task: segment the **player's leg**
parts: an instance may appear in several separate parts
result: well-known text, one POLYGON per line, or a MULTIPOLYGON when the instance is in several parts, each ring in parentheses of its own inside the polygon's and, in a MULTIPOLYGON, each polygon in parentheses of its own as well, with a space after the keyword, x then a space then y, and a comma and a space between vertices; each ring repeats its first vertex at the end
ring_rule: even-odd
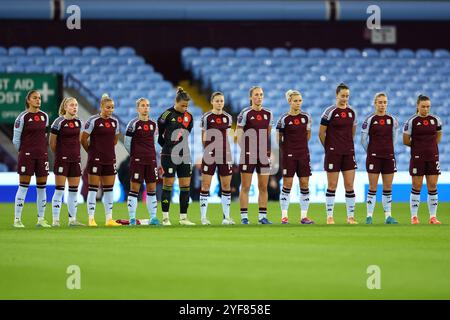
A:
POLYGON ((130 190, 127 199, 127 204, 129 216, 129 225, 136 225, 136 213, 138 202, 138 198, 141 185, 141 183, 137 181, 133 181, 133 179, 131 179, 130 184, 130 190))
POLYGON ((380 174, 378 172, 374 173, 369 171, 368 173, 369 187, 367 195, 366 207, 367 213, 366 220, 366 224, 372 224, 373 218, 373 213, 375 208, 376 202, 376 194, 377 186, 380 174))
MULTIPOLYGON (((101 179, 103 190, 103 194, 102 201, 104 206, 105 214, 105 226, 111 227, 120 226, 122 225, 113 220, 112 212, 113 208, 113 188, 115 180, 115 169, 111 171, 107 170, 103 171, 107 175, 101 175, 101 179)), ((113 167, 111 165, 111 170, 113 167)))
POLYGON ((77 199, 78 195, 78 188, 80 181, 81 175, 81 171, 78 163, 78 172, 74 176, 70 176, 67 178, 69 186, 69 190, 67 202, 69 221, 69 225, 74 227, 79 226, 86 226, 77 220, 77 207, 78 203, 77 199))
POLYGON ((180 187, 180 195, 179 199, 180 207, 180 219, 179 223, 182 225, 187 225, 191 226, 196 224, 187 219, 187 214, 189 205, 190 193, 191 169, 190 164, 181 164, 181 168, 177 169, 177 173, 180 187))
MULTIPOLYGON (((227 225, 231 225, 235 224, 233 220, 230 216, 231 196, 231 183, 232 175, 230 174, 226 174, 228 175, 220 175, 221 191, 222 189, 221 195, 221 199, 223 214, 223 219, 222 224, 227 225)), ((228 173, 229 172, 231 173, 231 166, 230 164, 228 173)))
POLYGON ((174 181, 176 166, 172 162, 170 156, 161 155, 161 166, 163 170, 163 183, 161 199, 161 206, 163 219, 162 224, 166 226, 172 225, 169 219, 169 213, 172 194, 173 185, 174 181))
MULTIPOLYGON (((43 176, 36 176, 37 205, 38 209, 38 217, 37 226, 40 227, 51 227, 45 219, 45 212, 47 201, 46 191, 47 175, 43 176)), ((48 163, 47 161, 47 165, 48 167, 48 163)))
MULTIPOLYGON (((150 225, 160 225, 160 223, 158 219, 157 218, 157 207, 156 186, 156 179, 151 179, 153 180, 148 179, 150 180, 146 180, 146 187, 147 197, 146 204, 148 212, 150 216, 149 226, 150 225)), ((156 170, 155 172, 155 176, 157 174, 156 170)))
MULTIPOLYGON (((19 175, 19 185, 16 193, 15 200, 15 208, 14 213, 15 215, 14 222, 13 226, 19 228, 24 228, 24 226, 21 221, 22 213, 25 200, 31 178, 31 176, 29 175, 19 175)), ((17 167, 20 168, 20 166, 17 167)))
POLYGON ((290 193, 292 186, 293 181, 293 177, 291 176, 286 175, 284 176, 283 177, 283 184, 279 200, 282 213, 281 223, 284 224, 288 224, 288 210, 290 202, 290 193))
POLYGON ((394 175, 394 173, 388 173, 384 174, 384 172, 382 175, 383 187, 382 202, 383 208, 385 215, 385 223, 388 224, 398 224, 398 222, 393 218, 391 214, 392 202, 392 186, 394 175))
POLYGON ((418 212, 420 204, 420 192, 422 187, 423 181, 423 175, 419 175, 421 176, 412 176, 412 189, 410 197, 410 201, 411 223, 414 224, 419 224, 418 216, 418 212))
POLYGON ((314 220, 313 222, 307 215, 309 207, 310 200, 309 187, 309 176, 302 176, 299 178, 300 188, 300 206, 301 212, 300 223, 303 224, 314 224, 314 220))
POLYGON ((88 226, 93 227, 97 227, 95 220, 95 212, 96 208, 97 194, 100 182, 99 169, 99 165, 92 164, 88 163, 86 169, 88 173, 88 184, 89 186, 87 199, 88 219, 88 226))
POLYGON ((202 169, 201 184, 201 188, 199 201, 200 203, 201 223, 204 225, 209 225, 210 223, 207 217, 208 198, 209 196, 210 184, 212 179, 212 175, 208 174, 205 174, 202 169))
POLYGON ((335 194, 336 191, 339 178, 339 172, 327 172, 327 183, 326 202, 327 220, 327 224, 334 224, 334 220, 333 216, 334 212, 335 194))
POLYGON ((347 224, 357 224, 354 216, 355 206, 355 199, 354 186, 355 172, 357 168, 356 160, 354 155, 346 155, 342 157, 341 168, 344 181, 344 185, 346 193, 345 196, 346 200, 347 218, 347 224))
POLYGON ((241 189, 239 197, 240 201, 240 205, 241 223, 244 224, 249 224, 248 215, 249 192, 252 180, 253 172, 250 173, 246 172, 242 172, 242 169, 241 171, 241 189))
POLYGON ((268 192, 268 186, 269 176, 270 178, 269 172, 262 172, 257 174, 258 182, 258 193, 259 191, 258 200, 259 209, 258 222, 261 224, 273 224, 267 218, 267 214, 268 192))
POLYGON ((427 202, 429 210, 430 218, 429 223, 432 224, 441 224, 441 223, 437 218, 438 196, 437 187, 438 179, 439 175, 426 175, 426 181, 428 192, 427 202))
POLYGON ((52 198, 52 226, 55 227, 60 227, 60 213, 62 205, 62 200, 64 193, 65 186, 66 180, 66 176, 64 175, 55 175, 55 190, 54 194, 52 198))
POLYGON ((50 227, 50 226, 45 219, 45 213, 47 202, 46 187, 49 168, 49 164, 48 159, 39 159, 34 161, 35 169, 36 182, 37 200, 36 200, 38 212, 38 219, 37 226, 40 227, 50 227))

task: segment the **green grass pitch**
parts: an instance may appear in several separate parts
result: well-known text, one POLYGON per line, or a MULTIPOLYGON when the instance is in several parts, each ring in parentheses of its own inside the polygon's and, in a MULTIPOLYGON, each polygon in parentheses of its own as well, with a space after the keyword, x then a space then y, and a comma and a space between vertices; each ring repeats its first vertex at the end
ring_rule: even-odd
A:
MULTIPOLYGON (((422 225, 413 226, 409 224, 409 203, 393 203, 393 213, 401 225, 383 225, 382 203, 378 203, 373 226, 365 226, 365 204, 357 204, 356 216, 360 224, 356 226, 345 225, 345 207, 342 203, 335 206, 336 226, 325 225, 325 209, 323 204, 311 204, 309 216, 318 223, 311 226, 298 225, 299 209, 298 204, 290 204, 290 225, 281 225, 279 206, 275 201, 268 206, 269 217, 275 225, 256 225, 256 205, 249 206, 251 225, 221 226, 221 205, 210 204, 208 216, 214 225, 186 227, 178 226, 178 205, 171 206, 171 227, 151 227, 147 226, 110 228, 103 227, 104 213, 102 204, 98 202, 96 217, 99 228, 66 228, 67 210, 65 205, 61 212, 63 228, 39 229, 35 227, 36 213, 34 204, 25 204, 23 219, 26 229, 18 230, 12 228, 13 204, 0 204, 0 299, 450 299, 450 203, 439 203, 438 215, 443 225, 428 225, 428 212, 425 202, 421 204, 419 216, 422 225), (69 290, 66 285, 69 275, 66 268, 71 265, 79 265, 81 290, 69 290), (379 265, 381 289, 368 290, 367 284, 369 265, 379 265)), ((114 206, 114 218, 127 218, 126 204, 121 203, 114 206)), ((189 209, 189 217, 199 224, 199 204, 194 202, 189 209)), ((87 222, 86 205, 79 205, 79 221, 87 222)), ((239 223, 238 202, 232 202, 232 217, 239 223)), ((137 217, 147 218, 146 207, 140 203, 137 217)), ((47 220, 51 223, 51 209, 49 203, 46 214, 47 220)))

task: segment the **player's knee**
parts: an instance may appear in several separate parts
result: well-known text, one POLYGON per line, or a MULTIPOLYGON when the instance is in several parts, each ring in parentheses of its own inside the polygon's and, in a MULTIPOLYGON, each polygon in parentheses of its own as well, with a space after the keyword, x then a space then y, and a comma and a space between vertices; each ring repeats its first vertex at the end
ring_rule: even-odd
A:
POLYGON ((250 189, 250 185, 246 186, 248 185, 242 185, 241 188, 241 192, 244 193, 248 194, 250 189))

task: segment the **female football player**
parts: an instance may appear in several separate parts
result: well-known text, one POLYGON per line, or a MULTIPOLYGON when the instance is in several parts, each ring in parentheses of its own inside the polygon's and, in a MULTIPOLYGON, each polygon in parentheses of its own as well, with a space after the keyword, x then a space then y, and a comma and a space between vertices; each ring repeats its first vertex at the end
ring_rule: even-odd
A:
POLYGON ((81 176, 80 137, 80 131, 82 127, 82 121, 77 117, 78 107, 78 103, 76 99, 72 97, 67 97, 61 102, 59 110, 59 117, 52 123, 50 138, 50 147, 55 155, 54 171, 56 188, 52 200, 53 221, 51 226, 60 227, 60 214, 65 185, 67 179, 69 186, 69 192, 67 202, 69 218, 69 226, 85 226, 76 220, 77 212, 77 200, 78 188, 81 176))
POLYGON ((366 169, 368 173, 369 183, 369 188, 367 196, 367 213, 366 224, 372 224, 372 219, 376 201, 376 193, 379 175, 381 173, 383 184, 382 202, 385 214, 385 224, 397 224, 397 222, 391 215, 392 189, 392 183, 396 167, 394 148, 398 129, 398 120, 391 115, 387 113, 388 99, 385 93, 381 92, 376 94, 374 100, 375 112, 367 117, 362 125, 361 138, 361 142, 367 153, 366 162, 366 169))
POLYGON ((262 87, 253 87, 249 90, 250 106, 242 110, 238 117, 236 134, 241 148, 240 164, 241 178, 241 189, 240 196, 241 224, 249 224, 248 211, 249 192, 251 184, 253 173, 256 169, 258 180, 258 190, 259 194, 258 199, 259 211, 258 224, 273 224, 267 218, 268 183, 271 167, 270 157, 271 153, 270 144, 270 137, 273 120, 272 112, 268 109, 263 107, 263 102, 264 94, 262 87))
POLYGON ((224 105, 224 95, 220 92, 214 92, 211 96, 210 102, 212 106, 212 110, 207 112, 203 115, 201 120, 202 134, 202 142, 205 147, 202 162, 201 190, 200 195, 201 224, 209 226, 210 222, 206 217, 211 180, 217 168, 219 175, 221 186, 221 195, 223 215, 223 219, 222 224, 227 225, 235 224, 230 217, 231 192, 232 162, 229 142, 227 138, 227 134, 232 125, 232 116, 223 111, 224 105))
POLYGON ((338 184, 339 172, 342 172, 346 192, 347 224, 357 224, 354 217, 355 201, 354 186, 355 171, 357 167, 354 150, 354 143, 353 139, 355 135, 357 122, 355 111, 348 104, 350 93, 349 87, 341 82, 336 89, 336 101, 334 105, 326 109, 322 115, 319 133, 319 138, 325 149, 324 168, 327 173, 328 187, 326 195, 327 224, 334 224, 333 211, 334 211, 335 193, 338 184))
POLYGON ((89 220, 88 226, 93 227, 97 227, 94 216, 96 205, 96 197, 100 182, 102 183, 103 191, 103 201, 106 218, 105 225, 109 227, 121 226, 114 221, 112 216, 113 202, 113 188, 116 172, 116 167, 115 146, 118 142, 119 128, 119 120, 113 116, 114 106, 114 101, 105 93, 101 99, 100 106, 101 110, 99 114, 91 116, 86 123, 84 130, 81 136, 81 143, 83 147, 88 154, 88 160, 86 168, 88 175, 89 190, 87 200, 89 220))
POLYGON ((440 170, 438 145, 442 137, 442 123, 440 118, 430 113, 431 103, 430 98, 420 94, 417 99, 416 113, 405 123, 403 133, 403 143, 411 148, 411 155, 409 172, 412 177, 412 189, 410 199, 411 224, 419 224, 418 213, 420 202, 420 193, 423 182, 423 177, 425 175, 428 192, 428 197, 427 201, 430 215, 429 224, 441 224, 437 218, 438 196, 437 188, 438 178, 441 172, 440 170))
POLYGON ((157 211, 156 184, 158 177, 158 169, 156 160, 155 141, 155 136, 157 133, 157 125, 149 116, 150 103, 148 99, 144 98, 139 98, 136 102, 136 108, 138 116, 128 123, 124 140, 125 146, 130 155, 130 190, 128 196, 128 209, 130 220, 130 225, 136 225, 136 213, 139 191, 142 183, 145 181, 147 194, 147 206, 150 216, 149 225, 160 225, 159 221, 156 216, 157 211))
POLYGON ((301 215, 300 224, 313 224, 314 222, 307 217, 307 213, 309 205, 309 178, 311 174, 310 157, 308 143, 311 136, 311 116, 307 113, 301 110, 303 101, 302 96, 299 91, 293 90, 288 90, 285 95, 290 107, 289 112, 283 114, 277 123, 278 139, 280 146, 281 166, 283 178, 283 186, 280 195, 280 204, 282 211, 282 215, 281 224, 288 224, 288 210, 290 199, 290 193, 292 186, 294 174, 298 175, 301 194, 300 199, 301 215))
POLYGON ((14 227, 19 228, 25 228, 21 220, 22 212, 31 177, 31 176, 36 175, 37 201, 37 205, 38 217, 37 226, 46 228, 51 227, 45 219, 46 199, 46 186, 49 167, 47 146, 48 148, 48 142, 46 134, 46 129, 49 124, 48 115, 41 110, 41 94, 36 90, 32 90, 27 93, 25 100, 25 104, 26 110, 19 114, 15 122, 13 138, 13 143, 18 151, 18 164, 19 184, 15 199, 15 212, 14 227))

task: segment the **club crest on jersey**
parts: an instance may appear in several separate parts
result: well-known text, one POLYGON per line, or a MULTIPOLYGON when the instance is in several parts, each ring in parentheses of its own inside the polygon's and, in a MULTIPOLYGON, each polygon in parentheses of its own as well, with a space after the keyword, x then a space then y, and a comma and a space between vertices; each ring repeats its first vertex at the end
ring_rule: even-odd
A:
POLYGON ((189 121, 189 117, 185 116, 184 119, 185 122, 188 122, 189 121))
POLYGON ((223 123, 227 123, 227 118, 223 118, 223 123))
POLYGON ((349 113, 348 115, 351 119, 353 117, 352 113, 349 113))
POLYGON ((75 122, 75 126, 78 127, 79 127, 79 126, 78 122, 75 122))
POLYGON ((154 125, 150 124, 150 130, 153 130, 153 126, 154 125))
POLYGON ((113 122, 111 123, 113 127, 117 127, 116 126, 115 122, 113 122))
POLYGON ((386 122, 388 125, 391 125, 391 119, 387 119, 386 122))
POLYGON ((432 125, 434 125, 435 124, 434 119, 430 119, 431 126, 432 125))
POLYGON ((44 121, 45 121, 45 117, 43 116, 41 116, 41 120, 44 121))
POLYGON ((263 116, 266 121, 268 119, 266 114, 263 115, 265 116, 263 116))
POLYGON ((301 121, 304 125, 305 121, 306 123, 305 118, 301 118, 301 121))

